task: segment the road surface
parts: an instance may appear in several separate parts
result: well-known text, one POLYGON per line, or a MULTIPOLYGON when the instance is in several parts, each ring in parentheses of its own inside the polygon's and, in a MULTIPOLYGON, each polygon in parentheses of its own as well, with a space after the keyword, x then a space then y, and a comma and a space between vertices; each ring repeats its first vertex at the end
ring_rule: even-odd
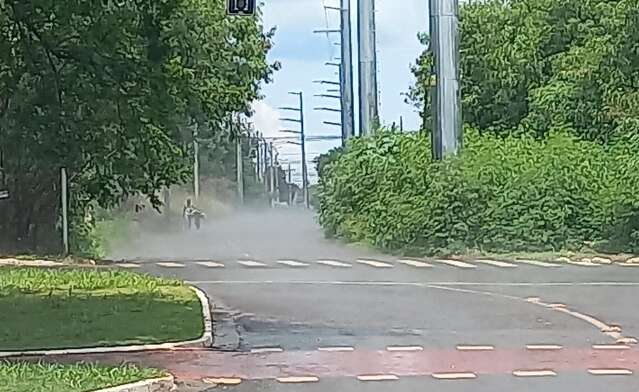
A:
POLYGON ((130 249, 121 249, 114 257, 128 260, 119 264, 123 268, 134 268, 155 274, 185 279, 203 289, 215 304, 215 350, 192 353, 189 361, 172 362, 170 355, 165 360, 180 380, 182 392, 214 390, 211 382, 241 383, 226 388, 237 391, 401 391, 555 391, 637 391, 639 387, 639 348, 631 342, 639 335, 639 267, 619 265, 562 265, 475 260, 464 263, 452 260, 408 260, 324 239, 311 213, 299 210, 276 210, 259 213, 248 213, 209 223, 200 233, 146 236, 130 249))

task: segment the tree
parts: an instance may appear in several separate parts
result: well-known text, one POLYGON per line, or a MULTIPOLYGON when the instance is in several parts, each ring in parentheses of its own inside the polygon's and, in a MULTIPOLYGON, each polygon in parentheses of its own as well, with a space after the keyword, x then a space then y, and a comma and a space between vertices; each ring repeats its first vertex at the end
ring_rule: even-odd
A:
MULTIPOLYGON (((490 0, 485 2, 473 2, 462 5, 460 13, 461 45, 461 83, 463 99, 463 118, 466 123, 485 132, 506 133, 527 131, 543 137, 553 128, 568 129, 584 139, 606 142, 628 132, 637 132, 637 78, 639 70, 638 43, 638 11, 635 2, 628 0, 605 1, 601 0, 578 1, 574 0, 490 0)), ((431 74, 431 54, 425 50, 413 70, 417 80, 409 95, 409 101, 422 108, 424 121, 428 121, 427 81, 431 74)), ((422 42, 427 43, 429 38, 423 37, 422 42)))
POLYGON ((222 124, 230 112, 249 112, 249 103, 258 97, 261 81, 268 81, 277 64, 268 64, 266 58, 273 32, 263 33, 259 19, 247 18, 230 19, 225 16, 224 2, 204 0, 121 1, 114 0, 71 1, 39 0, 28 2, 0 0, 0 143, 5 155, 5 168, 13 199, 0 205, 0 248, 55 248, 56 221, 59 215, 59 168, 66 167, 69 173, 76 221, 82 219, 86 206, 93 202, 110 207, 129 195, 143 193, 155 204, 159 203, 156 193, 161 187, 184 181, 188 177, 191 125, 198 123, 202 137, 224 140, 222 124))

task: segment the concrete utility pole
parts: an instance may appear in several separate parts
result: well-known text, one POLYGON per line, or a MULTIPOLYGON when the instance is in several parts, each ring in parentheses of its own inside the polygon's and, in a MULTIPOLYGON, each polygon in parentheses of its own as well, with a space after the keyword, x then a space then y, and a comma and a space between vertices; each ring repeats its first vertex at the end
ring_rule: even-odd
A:
POLYGON ((274 201, 275 183, 275 171, 274 150, 274 146, 272 141, 269 145, 270 167, 270 171, 269 192, 270 204, 273 209, 275 199, 274 201))
POLYGON ((69 243, 68 215, 68 184, 67 173, 66 168, 61 168, 61 193, 62 215, 62 236, 64 256, 68 255, 70 250, 69 243))
POLYGON ((434 56, 434 65, 436 78, 435 87, 432 91, 432 105, 433 127, 432 139, 433 159, 440 160, 449 155, 458 153, 462 143, 461 98, 459 83, 459 41, 458 20, 459 0, 430 0, 430 22, 431 50, 434 56))
POLYGON ((355 136, 353 79, 351 28, 350 0, 340 0, 341 26, 341 56, 340 81, 342 117, 341 121, 342 125, 343 142, 355 136))
MULTIPOLYGON (((310 202, 308 178, 308 171, 306 153, 306 137, 305 132, 304 109, 304 101, 302 92, 289 92, 289 94, 299 96, 299 108, 289 107, 280 107, 279 110, 285 110, 299 112, 299 118, 283 118, 279 120, 284 121, 300 123, 300 131, 287 130, 283 130, 280 132, 299 134, 300 136, 300 142, 302 158, 302 182, 304 198, 306 208, 310 208, 310 202)), ((326 108, 318 108, 321 110, 326 108)), ((338 111, 337 109, 333 109, 338 111)))
POLYGON ((194 157, 194 165, 193 169, 194 183, 194 197, 196 202, 199 198, 200 189, 199 178, 199 144, 197 139, 198 137, 198 126, 196 122, 193 135, 194 157))
POLYGON ((242 141, 241 136, 238 131, 236 138, 236 159, 237 181, 237 186, 238 200, 241 206, 244 204, 244 183, 243 162, 242 141))
POLYGON ((263 169, 264 179, 265 191, 270 194, 270 187, 269 174, 267 173, 269 166, 269 144, 265 141, 267 140, 263 139, 263 154, 264 160, 263 169))
POLYGON ((358 20, 359 76, 359 104, 360 136, 370 135, 373 131, 375 125, 379 122, 378 103, 377 68, 375 20, 375 0, 358 0, 358 20))

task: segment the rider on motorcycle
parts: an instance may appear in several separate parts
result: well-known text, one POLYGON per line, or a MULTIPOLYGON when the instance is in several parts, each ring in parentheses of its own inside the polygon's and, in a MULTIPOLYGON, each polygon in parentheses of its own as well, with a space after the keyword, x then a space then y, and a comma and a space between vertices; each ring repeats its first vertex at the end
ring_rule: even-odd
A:
POLYGON ((199 230, 200 229, 201 221, 205 218, 205 214, 194 206, 190 198, 186 200, 186 203, 183 209, 183 216, 189 230, 192 228, 192 224, 195 223, 196 229, 199 230))

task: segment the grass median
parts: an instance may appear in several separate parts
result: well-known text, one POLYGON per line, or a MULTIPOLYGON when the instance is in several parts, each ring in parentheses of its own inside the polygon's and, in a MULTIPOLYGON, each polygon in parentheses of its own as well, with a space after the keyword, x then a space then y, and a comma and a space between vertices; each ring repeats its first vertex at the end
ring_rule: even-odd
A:
POLYGON ((192 290, 180 281, 157 278, 123 271, 92 269, 54 269, 2 267, 0 271, 0 351, 30 350, 114 346, 174 342, 198 338, 203 332, 204 327, 200 301, 192 290))
POLYGON ((20 362, 0 362, 0 392, 81 392, 90 391, 127 384, 143 380, 162 377, 167 375, 159 370, 151 369, 144 369, 129 365, 125 365, 117 367, 109 367, 87 364, 64 365, 54 364, 44 364, 20 362))

